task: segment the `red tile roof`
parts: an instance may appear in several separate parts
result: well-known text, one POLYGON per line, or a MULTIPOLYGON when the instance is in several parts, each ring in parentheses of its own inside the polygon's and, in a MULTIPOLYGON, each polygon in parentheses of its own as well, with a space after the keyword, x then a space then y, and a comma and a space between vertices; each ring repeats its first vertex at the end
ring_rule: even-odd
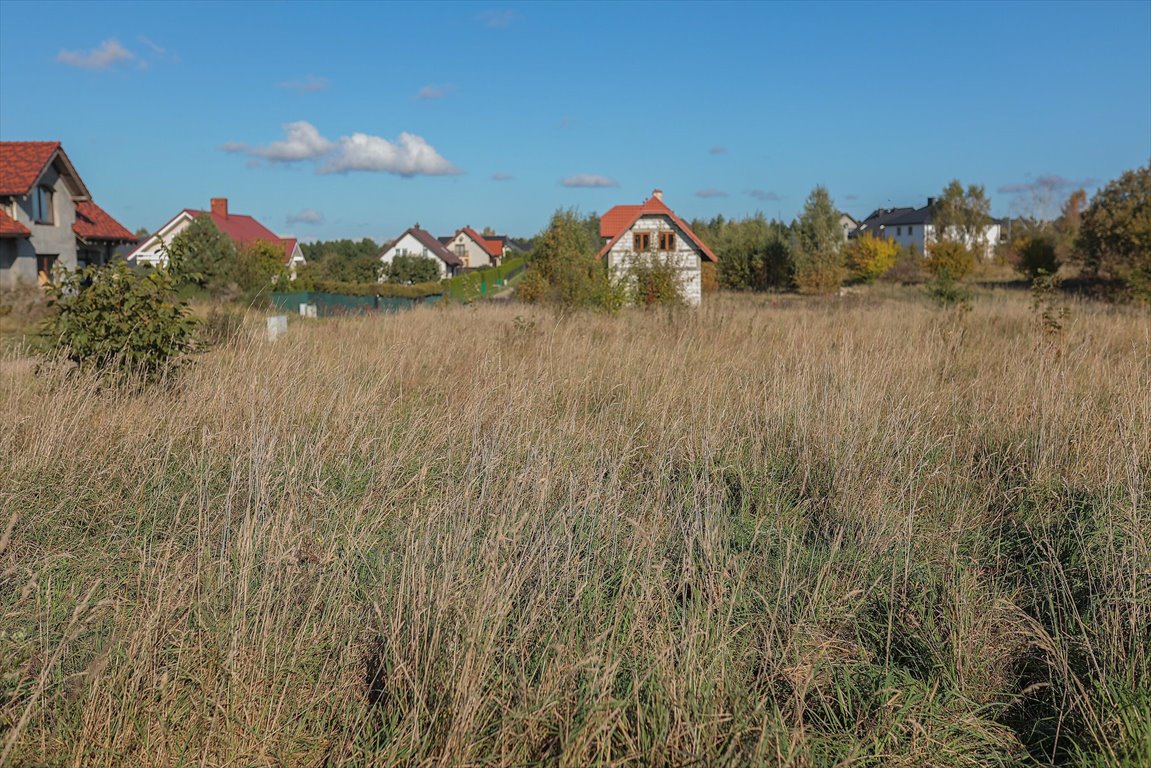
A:
POLYGON ((638 205, 618 205, 609 210, 600 219, 600 234, 602 238, 612 239, 622 232, 629 228, 634 221, 637 213, 642 206, 638 205))
POLYGON ((465 227, 457 231, 457 235, 461 232, 465 233, 474 241, 490 256, 496 258, 502 257, 503 253, 503 242, 502 238, 487 238, 480 234, 470 227, 465 227))
POLYGON ((137 237, 93 202, 87 201, 76 202, 76 219, 72 229, 76 235, 85 240, 94 241, 135 242, 137 237))
POLYGON ((685 222, 681 219, 660 199, 654 195, 641 205, 627 205, 615 206, 601 217, 601 236, 609 239, 598 254, 601 259, 613 247, 622 235, 630 229, 639 218, 645 215, 663 215, 669 217, 691 242, 698 247, 706 258, 713 262, 718 262, 717 258, 711 250, 691 229, 685 222))
POLYGON ((291 260, 298 241, 297 238, 283 238, 278 242, 283 246, 285 254, 285 262, 288 264, 291 260))
POLYGON ((19 238, 31 236, 30 230, 25 226, 11 217, 7 212, 0 208, 0 237, 10 237, 19 238))
POLYGON ((0 195, 10 196, 26 194, 33 185, 60 146, 60 142, 0 142, 0 195))
POLYGON ((286 260, 290 259, 296 240, 292 238, 286 239, 281 238, 251 216, 229 213, 226 217, 215 212, 191 209, 184 210, 195 217, 206 216, 210 217, 213 223, 222 233, 227 235, 239 248, 257 241, 265 241, 284 248, 286 260))

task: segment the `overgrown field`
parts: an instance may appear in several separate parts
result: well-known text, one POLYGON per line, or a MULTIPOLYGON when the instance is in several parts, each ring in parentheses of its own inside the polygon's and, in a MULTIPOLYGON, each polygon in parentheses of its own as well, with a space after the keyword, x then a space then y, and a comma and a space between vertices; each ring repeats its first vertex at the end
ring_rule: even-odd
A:
POLYGON ((939 310, 912 298, 793 301, 715 297, 701 310, 561 317, 512 305, 421 309, 383 318, 298 323, 275 345, 246 337, 202 355, 174 384, 140 391, 113 389, 9 353, 0 365, 0 535, 0 648, 0 763, 25 766, 694 765, 834 766, 1147 765, 1151 759, 1151 320, 1145 310, 1076 304, 1062 334, 1045 332, 1024 297, 991 295, 967 313, 939 310))

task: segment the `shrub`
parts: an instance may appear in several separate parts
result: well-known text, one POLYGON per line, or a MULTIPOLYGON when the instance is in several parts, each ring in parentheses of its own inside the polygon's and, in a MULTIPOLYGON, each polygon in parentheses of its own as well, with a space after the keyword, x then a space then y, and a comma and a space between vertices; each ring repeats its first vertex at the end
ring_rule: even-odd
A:
POLYGON ((846 258, 848 266, 854 277, 864 282, 871 282, 887 273, 895 266, 900 247, 893 239, 877 238, 868 233, 849 242, 846 247, 846 258))
POLYGON ((522 302, 530 304, 538 304, 546 298, 549 286, 545 278, 536 269, 529 269, 516 286, 516 296, 522 302))
POLYGON ((716 263, 704 260, 701 264, 701 293, 705 295, 713 294, 717 292, 719 287, 718 276, 718 267, 716 263))
POLYGON ((1054 275, 1058 270, 1060 265, 1055 244, 1051 239, 1041 234, 1022 239, 1015 247, 1017 258, 1015 264, 1015 268, 1030 280, 1034 280, 1042 275, 1054 275))
POLYGON ((925 264, 927 271, 937 280, 949 282, 962 280, 974 270, 976 262, 975 255, 971 248, 959 241, 950 239, 941 239, 928 245, 928 254, 925 264))
POLYGON ((805 294, 828 294, 836 292, 842 284, 846 276, 846 269, 836 263, 816 262, 798 258, 794 280, 798 291, 805 294))
POLYGON ((126 373, 139 373, 148 378, 159 377, 190 350, 196 325, 185 303, 177 300, 174 293, 174 279, 167 269, 133 271, 123 264, 104 267, 86 267, 73 272, 63 272, 57 283, 48 287, 52 315, 45 321, 44 332, 52 344, 52 351, 80 365, 126 373))
POLYGON ((385 277, 389 280, 396 282, 412 284, 435 281, 440 279, 440 270, 437 262, 434 258, 417 255, 397 255, 385 268, 385 277))
POLYGON ((288 274, 285 264, 284 252, 282 246, 264 241, 254 241, 241 248, 236 256, 236 260, 230 276, 240 290, 249 293, 264 291, 275 283, 286 280, 288 274))
POLYGON ((633 258, 623 278, 628 288, 626 296, 633 303, 639 306, 680 305, 684 304, 683 289, 683 280, 680 269, 669 260, 661 258, 654 253, 648 257, 633 258))

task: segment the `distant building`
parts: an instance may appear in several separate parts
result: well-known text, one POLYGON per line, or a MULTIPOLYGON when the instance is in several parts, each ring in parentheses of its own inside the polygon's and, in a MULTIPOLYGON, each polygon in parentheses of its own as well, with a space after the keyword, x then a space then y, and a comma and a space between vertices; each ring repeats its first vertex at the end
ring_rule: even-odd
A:
POLYGON ((474 268, 486 266, 498 266, 505 254, 505 236, 485 236, 478 233, 470 227, 463 227, 451 236, 438 238, 448 249, 453 251, 460 260, 463 268, 474 268))
POLYGON ((119 244, 135 242, 135 236, 96 204, 59 142, 0 142, 0 288, 14 288, 21 284, 44 284, 51 281, 55 268, 75 269, 82 266, 107 264, 119 244))
MULTIPOLYGON (((435 260, 439 269, 441 278, 450 277, 465 266, 463 259, 439 239, 420 227, 417 223, 397 238, 385 244, 379 256, 381 262, 386 267, 398 256, 421 256, 435 260)), ((446 240, 450 242, 454 241, 454 236, 446 240)))
MULTIPOLYGON (((927 205, 917 209, 891 209, 891 213, 878 217, 878 233, 872 232, 875 236, 893 240, 903 247, 921 254, 926 254, 928 245, 936 240, 938 234, 932 222, 935 198, 928 198, 927 205)), ((1007 231, 1004 220, 991 219, 981 232, 970 238, 967 245, 974 248, 983 259, 993 258, 995 246, 1005 238, 1007 231)), ((871 216, 864 223, 871 221, 871 216)))
POLYGON ((649 254, 664 258, 681 270, 683 297, 689 304, 700 305, 702 295, 702 261, 718 262, 717 257, 663 201, 662 191, 656 189, 648 200, 639 205, 618 205, 606 212, 600 220, 600 233, 604 244, 598 256, 607 259, 609 270, 616 274, 623 274, 633 263, 649 254))
POLYGON ((165 266, 168 259, 165 248, 198 217, 209 217, 218 230, 225 235, 239 248, 258 241, 270 243, 283 249, 285 266, 294 274, 295 269, 307 263, 296 238, 281 238, 251 216, 229 212, 228 198, 211 198, 209 210, 183 209, 152 235, 147 238, 128 255, 128 263, 151 266, 165 266))
POLYGON ((839 217, 839 224, 842 230, 844 239, 849 238, 859 226, 859 223, 852 217, 848 214, 840 212, 839 217))

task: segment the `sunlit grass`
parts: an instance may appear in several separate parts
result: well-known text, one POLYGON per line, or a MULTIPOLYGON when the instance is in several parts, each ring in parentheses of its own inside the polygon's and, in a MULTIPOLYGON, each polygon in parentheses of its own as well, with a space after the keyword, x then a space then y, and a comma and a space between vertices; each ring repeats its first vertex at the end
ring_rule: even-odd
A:
POLYGON ((16 765, 905 765, 1144 764, 1151 759, 1151 321, 1145 311, 1076 304, 1060 337, 1045 335, 1024 298, 1005 292, 981 296, 970 313, 935 310, 914 295, 885 289, 839 301, 720 297, 699 310, 562 317, 516 305, 424 308, 385 317, 300 323, 275 345, 247 336, 205 354, 168 389, 122 390, 11 354, 0 362, 0 525, 14 524, 0 542, 0 761, 16 765))

